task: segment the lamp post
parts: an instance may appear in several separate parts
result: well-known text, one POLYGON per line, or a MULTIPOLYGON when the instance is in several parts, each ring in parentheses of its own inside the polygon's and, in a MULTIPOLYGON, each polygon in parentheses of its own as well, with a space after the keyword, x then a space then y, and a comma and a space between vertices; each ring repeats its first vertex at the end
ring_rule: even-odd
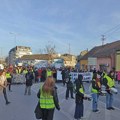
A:
POLYGON ((14 37, 14 43, 16 47, 16 42, 17 34, 13 32, 10 32, 10 35, 11 33, 14 37))
POLYGON ((2 64, 2 47, 0 47, 0 64, 2 64))

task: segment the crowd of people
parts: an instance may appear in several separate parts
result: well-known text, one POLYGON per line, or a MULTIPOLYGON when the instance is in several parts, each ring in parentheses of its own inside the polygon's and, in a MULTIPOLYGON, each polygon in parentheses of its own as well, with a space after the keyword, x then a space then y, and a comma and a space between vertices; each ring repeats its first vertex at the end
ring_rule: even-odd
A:
MULTIPOLYGON (((24 74, 25 76, 25 82, 26 88, 25 86, 25 91, 24 95, 31 95, 31 87, 34 81, 36 83, 39 82, 44 82, 44 83, 40 88, 38 92, 37 96, 39 99, 40 108, 42 112, 42 120, 53 120, 54 112, 54 111, 56 107, 59 111, 60 110, 59 99, 58 100, 57 88, 55 84, 57 77, 57 70, 53 68, 41 68, 39 69, 31 67, 20 67, 14 68, 10 67, 12 68, 5 68, 4 70, 0 70, 0 90, 4 92, 3 93, 5 100, 7 106, 10 103, 7 97, 7 94, 6 89, 8 85, 8 91, 12 92, 11 88, 12 80, 12 75, 15 74, 24 74)), ((102 72, 94 70, 93 73, 92 81, 90 87, 91 85, 91 96, 88 95, 85 92, 84 86, 83 83, 83 77, 82 75, 78 75, 78 78, 73 82, 72 77, 71 79, 70 72, 76 70, 72 69, 62 68, 64 69, 60 69, 61 71, 63 86, 67 87, 66 88, 66 90, 65 99, 68 100, 69 96, 69 91, 72 99, 75 99, 75 109, 74 118, 77 120, 79 120, 83 118, 84 116, 84 100, 91 100, 91 98, 92 96, 92 110, 95 114, 96 113, 100 112, 98 108, 99 95, 103 95, 104 94, 102 90, 102 85, 104 85, 106 89, 105 88, 106 102, 106 109, 108 110, 112 110, 116 109, 113 106, 113 99, 114 95, 112 89, 110 88, 115 88, 115 71, 111 70, 108 74, 104 71, 102 72), (73 95, 75 92, 75 98, 74 95, 73 95)))

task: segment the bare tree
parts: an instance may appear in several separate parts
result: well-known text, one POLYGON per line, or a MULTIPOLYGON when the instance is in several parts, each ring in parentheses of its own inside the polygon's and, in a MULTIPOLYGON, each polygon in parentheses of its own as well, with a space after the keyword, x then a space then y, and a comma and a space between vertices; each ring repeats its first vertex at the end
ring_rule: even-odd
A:
POLYGON ((50 62, 52 59, 53 61, 53 54, 56 54, 57 53, 55 49, 56 48, 55 45, 50 44, 53 42, 48 41, 48 44, 44 47, 46 48, 41 49, 40 47, 39 52, 41 54, 45 53, 43 54, 48 54, 50 62))
POLYGON ((56 48, 54 44, 53 46, 49 44, 50 45, 46 45, 44 50, 45 52, 46 53, 50 55, 57 53, 56 52, 55 48, 56 48))
POLYGON ((40 48, 39 51, 40 54, 43 54, 44 50, 43 52, 43 49, 40 48))
POLYGON ((46 45, 44 50, 47 55, 48 53, 49 57, 50 62, 52 62, 53 58, 53 54, 56 54, 55 45, 47 44, 49 45, 46 45))

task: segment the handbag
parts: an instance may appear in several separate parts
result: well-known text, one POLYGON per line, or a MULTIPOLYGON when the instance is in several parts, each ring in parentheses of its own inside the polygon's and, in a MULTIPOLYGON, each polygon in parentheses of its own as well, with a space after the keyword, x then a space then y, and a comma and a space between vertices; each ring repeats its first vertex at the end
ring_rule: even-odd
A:
POLYGON ((40 103, 38 102, 34 112, 35 114, 36 119, 42 119, 42 111, 40 107, 40 103))

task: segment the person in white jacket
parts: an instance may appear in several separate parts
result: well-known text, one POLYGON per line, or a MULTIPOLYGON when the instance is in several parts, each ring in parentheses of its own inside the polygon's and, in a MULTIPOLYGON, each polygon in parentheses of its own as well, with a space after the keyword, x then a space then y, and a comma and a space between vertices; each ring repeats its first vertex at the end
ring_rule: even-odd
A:
POLYGON ((7 83, 6 74, 4 70, 0 70, 0 90, 4 91, 3 92, 3 93, 6 103, 7 106, 10 102, 8 100, 6 91, 7 83))

